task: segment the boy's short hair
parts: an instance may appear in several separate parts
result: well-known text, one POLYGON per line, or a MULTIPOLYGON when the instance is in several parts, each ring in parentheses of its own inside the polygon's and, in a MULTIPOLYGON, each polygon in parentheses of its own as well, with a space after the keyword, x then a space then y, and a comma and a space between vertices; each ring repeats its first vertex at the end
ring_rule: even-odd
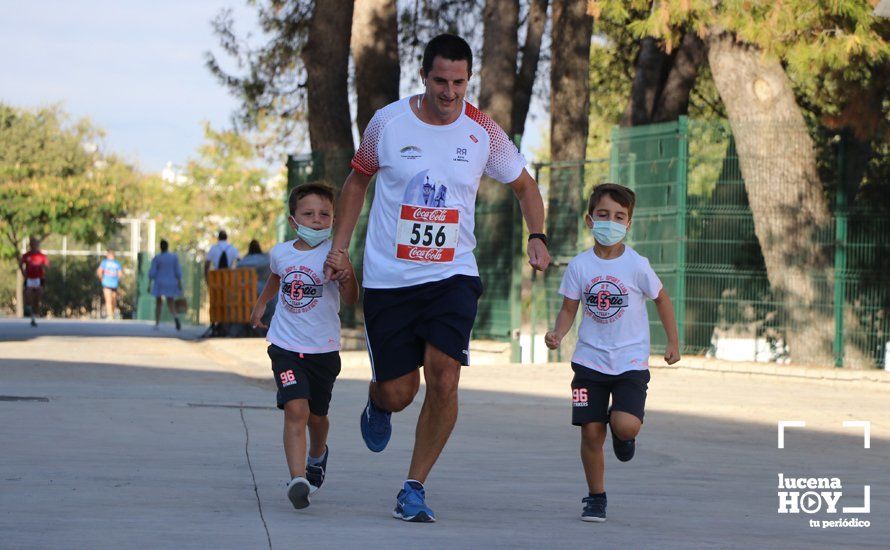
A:
POLYGON ((628 209, 628 218, 632 218, 635 204, 635 193, 630 189, 622 185, 611 183, 604 183, 595 187, 589 198, 587 210, 588 215, 591 215, 602 197, 607 195, 613 200, 622 206, 628 209))
POLYGON ((318 183, 306 183, 293 188, 288 199, 288 209, 290 215, 294 215, 298 202, 303 198, 309 195, 316 195, 322 198, 330 201, 332 205, 335 203, 335 197, 334 190, 330 187, 324 184, 318 183))
POLYGON ((473 55, 469 44, 461 37, 451 34, 440 34, 429 41, 425 48, 422 59, 422 69, 427 76, 432 68, 434 58, 437 56, 452 61, 466 60, 468 68, 468 74, 472 74, 473 55))

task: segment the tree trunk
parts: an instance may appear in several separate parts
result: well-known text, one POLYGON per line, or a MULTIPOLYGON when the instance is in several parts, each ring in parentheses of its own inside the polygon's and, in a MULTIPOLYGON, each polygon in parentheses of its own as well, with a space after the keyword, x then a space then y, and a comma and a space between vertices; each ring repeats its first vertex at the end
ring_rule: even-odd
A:
POLYGON ((667 74, 671 58, 660 48, 656 39, 652 37, 644 37, 641 41, 636 63, 636 72, 632 87, 630 100, 620 123, 621 126, 636 126, 650 123, 652 114, 662 87, 665 75, 667 74))
POLYGON ((350 169, 349 162, 354 151, 347 83, 348 75, 349 44, 353 10, 353 0, 326 0, 315 3, 307 41, 301 52, 307 75, 308 123, 310 143, 314 158, 324 172, 324 181, 338 189, 341 187, 350 169))
POLYGON ((484 25, 482 59, 480 77, 479 107, 504 129, 509 131, 512 122, 513 94, 516 73, 518 46, 517 32, 519 16, 519 0, 486 0, 483 15, 484 25))
POLYGON ((827 201, 817 171, 815 150, 787 75, 778 61, 766 58, 759 49, 738 42, 732 35, 714 32, 707 40, 709 64, 718 90, 726 109, 739 155, 739 162, 754 219, 755 232, 760 243, 772 290, 782 302, 789 347, 792 358, 797 363, 832 364, 833 322, 826 288, 834 276, 825 249, 819 245, 830 232, 831 221, 827 201))
POLYGON ((636 72, 632 88, 630 100, 621 121, 621 126, 633 126, 677 120, 679 116, 687 113, 691 91, 694 87, 699 68, 704 61, 705 55, 705 46, 701 39, 693 32, 687 32, 683 37, 679 48, 670 56, 662 50, 656 39, 648 37, 642 39, 636 65, 636 72))
POLYGON ((376 110, 399 99, 400 68, 398 46, 398 29, 396 0, 356 0, 352 24, 351 50, 355 68, 355 84, 357 96, 357 112, 356 119, 359 135, 363 135, 365 128, 376 110))
POLYGON ((578 165, 559 169, 552 169, 548 200, 549 204, 548 233, 554 236, 552 252, 556 254, 570 254, 575 251, 578 234, 578 221, 576 213, 582 211, 581 196, 583 181, 583 161, 585 157, 589 122, 589 57, 593 20, 586 12, 586 3, 572 0, 562 0, 553 2, 552 10, 551 93, 551 154, 553 162, 576 161, 578 165), (558 213, 572 212, 568 217, 558 213))
POLYGON ((512 120, 510 128, 504 128, 513 136, 523 136, 525 129, 525 123, 529 109, 540 56, 541 43, 545 28, 547 11, 549 0, 530 0, 529 11, 525 42, 521 51, 522 55, 521 66, 515 80, 512 120))
POLYGON ((652 117, 652 122, 656 123, 677 120, 679 116, 687 114, 690 94, 695 85, 698 71, 705 58, 705 47, 703 41, 693 32, 687 32, 682 39, 681 44, 672 60, 667 77, 660 91, 652 117))
MULTIPOLYGON (((511 299, 511 286, 508 279, 501 284, 490 284, 493 280, 513 271, 513 230, 520 221, 514 217, 514 198, 509 188, 485 176, 481 182, 477 195, 475 220, 476 234, 489 237, 478 239, 476 253, 480 274, 488 284, 478 315, 477 322, 480 332, 506 337, 510 334, 498 334, 505 325, 496 315, 509 310, 511 299)), ((483 12, 484 29, 480 79, 479 108, 509 133, 512 120, 514 83, 516 78, 518 43, 517 33, 519 14, 519 0, 486 0, 483 12)))

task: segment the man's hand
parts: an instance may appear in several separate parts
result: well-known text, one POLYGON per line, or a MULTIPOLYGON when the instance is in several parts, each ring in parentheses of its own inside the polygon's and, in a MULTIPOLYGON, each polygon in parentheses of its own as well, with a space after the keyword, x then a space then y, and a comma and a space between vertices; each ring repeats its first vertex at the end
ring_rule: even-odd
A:
POLYGON ((549 349, 554 350, 558 348, 561 342, 562 338, 556 331, 548 331, 545 335, 544 340, 546 345, 549 349))
POLYGON ((529 259, 529 265, 534 269, 540 271, 545 271, 550 264, 551 258, 547 247, 542 240, 536 238, 529 240, 527 247, 527 252, 529 259))
POLYGON ((674 343, 668 343, 665 351, 664 358, 665 362, 669 365, 677 363, 680 359, 679 346, 675 341, 674 343))
POLYGON ((349 277, 351 265, 347 249, 336 249, 331 248, 327 257, 324 266, 325 279, 331 281, 343 281, 349 277))

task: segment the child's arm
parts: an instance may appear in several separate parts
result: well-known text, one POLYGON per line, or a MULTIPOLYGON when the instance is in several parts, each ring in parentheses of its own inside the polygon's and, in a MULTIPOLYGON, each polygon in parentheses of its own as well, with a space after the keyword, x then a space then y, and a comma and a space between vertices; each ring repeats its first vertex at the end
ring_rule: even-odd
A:
POLYGON ((281 279, 279 275, 271 273, 261 294, 258 298, 251 313, 251 325, 255 328, 269 328, 261 322, 267 302, 276 295, 279 290, 281 283, 281 279))
POLYGON ((358 287, 353 267, 348 256, 348 252, 344 249, 330 252, 326 265, 331 266, 336 273, 341 274, 336 279, 340 286, 340 292, 341 298, 346 305, 352 305, 356 303, 358 299, 358 287))
POLYGON ((554 328, 545 334, 545 343, 549 349, 555 349, 559 347, 561 341, 571 328, 573 324, 580 302, 579 300, 574 300, 564 297, 563 305, 556 319, 554 328))
POLYGON ((664 358, 668 365, 676 363, 680 360, 678 332, 677 324, 672 302, 663 287, 654 301, 657 311, 665 331, 668 341, 665 353, 664 358))

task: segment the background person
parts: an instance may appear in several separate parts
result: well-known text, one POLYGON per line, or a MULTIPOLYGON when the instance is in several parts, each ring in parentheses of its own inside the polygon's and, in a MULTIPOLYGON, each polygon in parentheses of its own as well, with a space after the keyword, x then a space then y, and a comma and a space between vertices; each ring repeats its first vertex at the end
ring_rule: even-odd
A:
POLYGON ((29 306, 32 328, 37 326, 35 318, 40 313, 41 301, 45 286, 45 271, 50 265, 48 258, 40 249, 40 240, 32 236, 29 241, 29 251, 23 254, 19 262, 19 267, 25 278, 25 286, 24 291, 25 303, 29 306))
POLYGON ((168 308, 174 319, 176 330, 181 330, 181 324, 174 303, 175 299, 182 294, 182 270, 177 255, 168 251, 169 246, 167 240, 160 240, 160 246, 161 252, 155 256, 152 260, 149 272, 150 288, 151 294, 156 298, 155 316, 156 320, 155 329, 159 328, 162 299, 166 298, 168 308))
POLYGON ((113 320, 117 304, 118 289, 122 272, 122 266, 115 258, 114 252, 110 249, 106 251, 106 256, 102 261, 96 272, 102 286, 102 291, 106 314, 105 316, 106 320, 113 320))
POLYGON ((218 234, 218 242, 211 247, 206 256, 204 268, 205 280, 208 272, 212 269, 222 269, 233 268, 239 259, 239 253, 236 247, 227 241, 227 234, 225 230, 221 230, 218 234))
MULTIPOLYGON (((254 269, 257 275, 257 296, 261 296, 271 272, 270 265, 270 255, 263 252, 261 247, 258 241, 254 239, 249 243, 248 254, 243 258, 238 261, 238 268, 250 268, 254 269)), ((268 300, 265 311, 262 317, 262 324, 268 326, 274 314, 276 306, 276 300, 268 300)), ((262 332, 262 328, 252 327, 254 331, 262 332)))

